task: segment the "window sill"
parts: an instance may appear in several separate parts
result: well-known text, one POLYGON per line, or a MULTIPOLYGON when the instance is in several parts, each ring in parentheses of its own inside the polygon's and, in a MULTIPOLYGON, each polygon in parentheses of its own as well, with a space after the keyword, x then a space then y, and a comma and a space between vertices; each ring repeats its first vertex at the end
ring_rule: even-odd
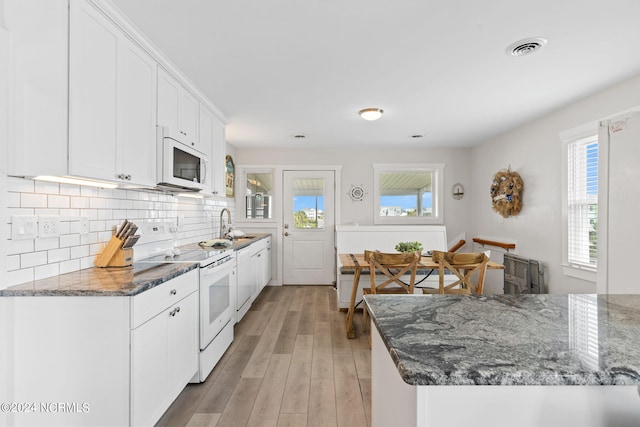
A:
POLYGON ((582 268, 563 264, 562 266, 563 272, 565 276, 571 277, 590 282, 596 283, 597 279, 597 271, 594 269, 582 268))

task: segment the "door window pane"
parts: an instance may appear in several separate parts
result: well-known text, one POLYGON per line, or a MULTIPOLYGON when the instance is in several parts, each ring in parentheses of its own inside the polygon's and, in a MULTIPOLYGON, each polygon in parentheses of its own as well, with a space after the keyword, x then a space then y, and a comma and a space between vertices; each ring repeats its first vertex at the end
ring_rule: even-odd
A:
POLYGON ((293 183, 293 192, 294 228, 299 229, 324 229, 324 179, 309 179, 295 179, 293 183))
POLYGON ((272 173, 254 173, 246 172, 246 219, 258 218, 263 219, 269 219, 273 218, 272 205, 272 173))

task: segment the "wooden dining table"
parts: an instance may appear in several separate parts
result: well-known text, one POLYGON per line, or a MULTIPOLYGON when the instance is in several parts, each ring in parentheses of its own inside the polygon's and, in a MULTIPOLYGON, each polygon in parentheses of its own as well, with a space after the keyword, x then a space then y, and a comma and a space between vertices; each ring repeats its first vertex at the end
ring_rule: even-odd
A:
MULTIPOLYGON (((356 304, 356 298, 359 281, 362 271, 369 269, 369 263, 365 261, 363 253, 353 254, 344 253, 339 255, 341 265, 340 270, 353 270, 354 274, 352 289, 349 306, 346 318, 346 329, 348 338, 356 338, 353 320, 356 304)), ((436 271, 439 266, 437 262, 433 261, 430 256, 422 256, 421 260, 418 266, 418 270, 430 270, 429 275, 431 271, 436 271)), ((503 265, 489 260, 487 265, 487 269, 504 269, 503 265)))

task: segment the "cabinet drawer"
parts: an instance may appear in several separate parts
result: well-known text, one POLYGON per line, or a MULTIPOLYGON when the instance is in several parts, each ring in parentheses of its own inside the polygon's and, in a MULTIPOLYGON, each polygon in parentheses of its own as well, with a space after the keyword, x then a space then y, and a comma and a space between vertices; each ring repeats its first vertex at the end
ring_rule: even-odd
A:
POLYGON ((181 300, 198 289, 198 269, 195 269, 133 297, 131 308, 131 328, 133 329, 140 325, 172 305, 181 300))

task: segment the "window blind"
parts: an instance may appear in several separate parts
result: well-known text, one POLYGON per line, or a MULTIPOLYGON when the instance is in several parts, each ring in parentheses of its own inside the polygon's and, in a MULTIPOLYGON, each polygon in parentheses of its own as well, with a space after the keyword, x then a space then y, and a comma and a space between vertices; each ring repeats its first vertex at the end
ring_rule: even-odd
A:
POLYGON ((577 140, 568 144, 568 261, 570 265, 581 267, 597 268, 597 236, 598 214, 598 142, 597 135, 577 140))

